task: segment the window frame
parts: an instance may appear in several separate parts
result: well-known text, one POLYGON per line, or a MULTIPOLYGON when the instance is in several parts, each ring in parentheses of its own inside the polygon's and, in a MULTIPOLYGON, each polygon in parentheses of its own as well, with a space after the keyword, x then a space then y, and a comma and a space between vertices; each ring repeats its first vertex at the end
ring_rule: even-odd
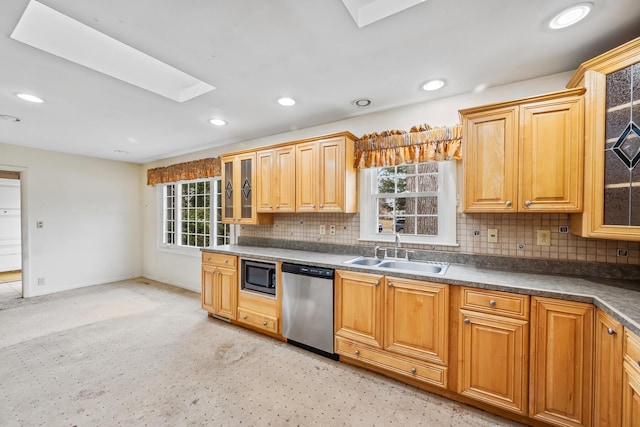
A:
MULTIPOLYGON (((458 246, 457 239, 457 190, 456 186, 457 174, 456 162, 452 161, 438 162, 439 167, 438 172, 438 236, 399 234, 400 241, 404 243, 449 246, 458 246)), ((395 233, 376 233, 378 207, 377 202, 378 198, 376 193, 377 187, 377 172, 379 168, 359 169, 360 199, 360 241, 366 241, 390 243, 395 242, 395 233)))
MULTIPOLYGON (((221 177, 178 181, 167 183, 157 186, 157 200, 159 201, 157 212, 157 249, 162 251, 200 257, 201 247, 195 246, 187 246, 179 244, 182 235, 180 221, 181 210, 180 206, 181 188, 182 184, 188 184, 208 181, 210 184, 210 191, 209 198, 210 202, 209 211, 209 231, 210 229, 209 239, 210 247, 217 246, 218 231, 217 228, 218 223, 222 223, 221 198, 219 203, 217 193, 222 191, 221 177), (175 223, 174 230, 174 243, 165 243, 166 227, 167 222, 165 216, 167 209, 165 190, 169 186, 175 186, 175 190, 174 194, 175 202, 174 207, 175 211, 174 218, 175 223), (218 211, 220 214, 220 220, 216 221, 216 215, 218 211)), ((229 243, 235 242, 235 231, 233 226, 229 225, 229 243)))

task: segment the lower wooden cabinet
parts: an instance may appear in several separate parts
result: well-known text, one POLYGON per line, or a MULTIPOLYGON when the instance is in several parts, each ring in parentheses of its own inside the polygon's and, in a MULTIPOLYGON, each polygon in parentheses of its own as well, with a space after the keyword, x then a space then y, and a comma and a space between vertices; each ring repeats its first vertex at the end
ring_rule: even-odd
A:
POLYGON ((619 427, 621 422, 622 368, 621 362, 623 357, 623 341, 624 337, 622 325, 602 310, 597 310, 595 331, 594 384, 594 427, 619 427))
POLYGON ((236 316, 236 303, 238 284, 238 279, 236 267, 237 263, 237 257, 225 255, 204 253, 202 260, 202 308, 212 314, 233 320, 236 316))
POLYGON ((276 280, 278 284, 275 297, 264 296, 253 292, 239 291, 238 295, 237 322, 243 326, 274 336, 274 335, 281 336, 282 329, 281 326, 281 302, 280 298, 281 292, 280 280, 276 280))
POLYGON ((640 338, 628 331, 625 334, 623 373, 622 417, 622 427, 636 427, 640 426, 640 338))
POLYGON ((351 359, 423 382, 443 388, 447 386, 449 285, 369 274, 336 271, 335 288, 335 308, 336 352, 343 358, 351 359))
POLYGON ((530 396, 529 417, 555 425, 568 426, 592 426, 593 351, 594 307, 589 304, 537 297, 533 297, 531 307, 530 374, 530 396))
POLYGON ((265 314, 247 309, 243 308, 238 308, 238 322, 245 323, 254 327, 260 329, 273 333, 278 333, 278 320, 276 317, 265 314))

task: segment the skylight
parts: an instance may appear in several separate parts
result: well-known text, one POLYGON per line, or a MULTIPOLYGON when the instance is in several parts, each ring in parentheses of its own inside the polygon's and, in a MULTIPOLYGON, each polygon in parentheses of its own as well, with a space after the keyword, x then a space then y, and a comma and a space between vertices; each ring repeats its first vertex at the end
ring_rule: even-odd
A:
POLYGON ((361 28, 372 23, 388 17, 394 14, 409 8, 417 4, 421 3, 426 0, 341 0, 360 29, 361 28))
POLYGON ((214 87, 98 31, 36 1, 31 0, 11 35, 11 38, 49 53, 139 87, 181 103, 211 91, 214 87))

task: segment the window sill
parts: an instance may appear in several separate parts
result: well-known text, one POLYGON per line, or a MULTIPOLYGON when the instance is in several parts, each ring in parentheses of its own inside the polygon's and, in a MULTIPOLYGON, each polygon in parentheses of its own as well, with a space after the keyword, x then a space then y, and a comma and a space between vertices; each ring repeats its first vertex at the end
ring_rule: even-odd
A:
POLYGON ((180 255, 194 257, 200 257, 201 252, 200 248, 192 247, 188 247, 169 245, 161 245, 156 249, 160 252, 170 253, 176 255, 180 255))
MULTIPOLYGON (((402 237, 401 234, 400 240, 400 244, 422 245, 427 246, 436 246, 457 247, 461 246, 457 243, 432 241, 426 241, 422 239, 418 238, 410 238, 407 236, 402 237)), ((373 244, 376 243, 395 244, 395 235, 391 235, 389 236, 362 237, 357 240, 363 243, 369 242, 373 244)))

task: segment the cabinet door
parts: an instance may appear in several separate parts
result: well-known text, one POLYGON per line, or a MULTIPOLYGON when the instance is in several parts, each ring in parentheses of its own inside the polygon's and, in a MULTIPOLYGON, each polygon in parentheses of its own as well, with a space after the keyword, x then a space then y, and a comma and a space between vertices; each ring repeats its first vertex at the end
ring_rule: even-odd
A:
POLYGON ((234 207, 236 210, 236 215, 237 223, 246 224, 254 224, 256 221, 256 213, 255 209, 256 203, 256 192, 254 188, 256 172, 255 169, 255 153, 245 153, 247 154, 238 155, 234 172, 237 179, 234 179, 236 189, 235 194, 234 207))
POLYGON ((216 270, 215 266, 209 265, 203 265, 202 268, 202 293, 201 291, 202 305, 201 303, 203 309, 211 313, 215 312, 214 302, 214 298, 215 280, 216 270))
POLYGON ((343 138, 335 138, 333 139, 319 142, 319 194, 318 205, 319 211, 326 212, 344 212, 345 162, 345 147, 343 138))
POLYGON ((317 205, 318 191, 320 184, 320 179, 318 173, 318 146, 316 142, 302 144, 296 145, 296 152, 295 156, 296 166, 296 212, 313 212, 317 211, 317 205))
POLYGON ((448 363, 448 330, 449 290, 447 285, 397 278, 387 277, 385 291, 385 313, 384 317, 385 327, 384 348, 389 351, 408 356, 444 365, 448 363))
POLYGON ((559 212, 582 212, 583 161, 584 145, 584 102, 582 96, 572 96, 526 104, 520 107, 520 124, 519 168, 520 172, 518 199, 518 209, 522 212, 532 211, 559 212))
POLYGON ((567 426, 591 426, 592 398, 594 309, 592 305, 581 303, 534 297, 532 301, 530 355, 530 397, 529 416, 549 423, 567 426))
POLYGON ((234 203, 235 199, 234 176, 234 156, 229 157, 224 157, 222 161, 222 171, 223 198, 222 221, 226 223, 233 223, 235 218, 234 215, 235 204, 234 203))
POLYGON ((528 363, 528 321, 464 310, 460 310, 459 350, 459 378, 458 391, 464 395, 510 411, 525 415, 527 411, 528 363))
POLYGON ((257 212, 274 212, 274 208, 276 204, 274 197, 276 196, 276 189, 274 185, 276 176, 274 164, 274 150, 265 150, 263 151, 259 151, 256 155, 256 174, 257 178, 256 187, 256 208, 257 212))
POLYGON ((335 271, 335 325, 336 335, 380 348, 382 347, 382 293, 384 276, 378 275, 342 271, 335 271))
POLYGON ((464 212, 516 212, 518 178, 516 169, 518 156, 517 147, 518 135, 516 122, 518 107, 512 107, 486 112, 473 113, 467 116, 463 116, 465 139, 463 146, 464 187, 463 200, 464 212))
POLYGON ((295 212, 296 204, 296 152, 293 146, 276 149, 274 155, 274 164, 275 174, 274 187, 276 196, 275 199, 275 212, 295 212))
POLYGON ((622 325, 603 311, 597 309, 595 336, 595 350, 594 427, 619 427, 621 423, 622 368, 620 363, 623 358, 623 332, 622 325))
POLYGON ((216 268, 215 277, 214 281, 215 285, 214 294, 214 300, 215 314, 231 319, 235 319, 236 307, 236 298, 238 287, 237 273, 235 269, 223 268, 216 268))
POLYGON ((640 371, 625 360, 623 366, 624 372, 623 383, 624 391, 623 389, 622 418, 622 427, 636 427, 640 426, 640 371))

